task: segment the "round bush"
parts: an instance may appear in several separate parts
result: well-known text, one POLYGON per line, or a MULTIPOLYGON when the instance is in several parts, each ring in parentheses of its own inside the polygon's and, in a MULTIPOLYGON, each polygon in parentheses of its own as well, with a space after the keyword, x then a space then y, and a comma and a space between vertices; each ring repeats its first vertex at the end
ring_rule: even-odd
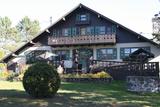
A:
POLYGON ((60 78, 55 68, 55 67, 52 66, 46 63, 38 63, 34 64, 27 69, 24 75, 23 80, 23 86, 27 93, 33 97, 39 98, 44 97, 51 97, 55 95, 55 94, 58 90, 60 86, 60 78))

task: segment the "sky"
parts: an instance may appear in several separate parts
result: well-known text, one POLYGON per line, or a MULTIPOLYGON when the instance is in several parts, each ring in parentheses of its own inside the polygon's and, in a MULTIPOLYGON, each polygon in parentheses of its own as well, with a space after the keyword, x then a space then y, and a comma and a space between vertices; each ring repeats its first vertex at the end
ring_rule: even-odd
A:
POLYGON ((98 12, 115 21, 121 24, 138 33, 142 32, 142 35, 147 36, 145 37, 151 38, 152 28, 152 19, 156 13, 159 13, 160 9, 160 0, 0 0, 0 17, 8 16, 12 21, 13 22, 13 26, 17 24, 24 16, 28 16, 33 20, 39 20, 41 27, 42 30, 50 25, 50 18, 52 15, 52 22, 56 21, 64 15, 75 7, 80 3, 81 3, 98 12))

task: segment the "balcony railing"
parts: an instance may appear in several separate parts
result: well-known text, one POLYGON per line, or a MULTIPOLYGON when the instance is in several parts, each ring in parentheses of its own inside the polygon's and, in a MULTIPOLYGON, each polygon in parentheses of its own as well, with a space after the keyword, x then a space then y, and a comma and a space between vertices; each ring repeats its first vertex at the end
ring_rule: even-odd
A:
POLYGON ((71 45, 86 44, 100 44, 105 43, 112 44, 116 43, 116 35, 114 34, 109 35, 105 34, 107 35, 93 35, 81 36, 65 37, 49 37, 48 40, 48 45, 56 45, 54 46, 59 45, 71 45))

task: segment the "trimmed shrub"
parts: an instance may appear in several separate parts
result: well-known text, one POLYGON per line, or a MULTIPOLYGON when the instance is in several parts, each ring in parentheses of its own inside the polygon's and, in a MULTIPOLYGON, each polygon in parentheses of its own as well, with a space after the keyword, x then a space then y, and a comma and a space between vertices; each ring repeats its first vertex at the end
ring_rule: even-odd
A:
POLYGON ((48 97, 53 97, 56 93, 58 90, 60 86, 60 78, 55 68, 55 67, 52 66, 48 64, 43 62, 39 62, 39 63, 34 64, 27 69, 23 77, 23 84, 24 88, 29 95, 33 97, 39 98, 48 97))
POLYGON ((86 74, 64 74, 63 73, 62 78, 113 78, 106 72, 102 71, 94 74, 90 73, 86 74))

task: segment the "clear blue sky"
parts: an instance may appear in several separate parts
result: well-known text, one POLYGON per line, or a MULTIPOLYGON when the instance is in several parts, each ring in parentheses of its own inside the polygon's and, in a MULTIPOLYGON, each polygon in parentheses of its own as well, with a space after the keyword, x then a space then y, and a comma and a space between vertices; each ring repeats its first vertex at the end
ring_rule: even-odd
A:
POLYGON ((138 33, 142 32, 145 33, 145 36, 150 38, 152 36, 147 36, 152 33, 152 24, 151 20, 154 15, 160 11, 160 1, 158 0, 0 0, 0 15, 1 17, 8 16, 13 21, 13 25, 17 23, 19 20, 25 16, 29 16, 31 19, 35 19, 39 20, 42 28, 43 29, 49 26, 49 17, 52 16, 53 18, 53 22, 55 21, 72 9, 80 3, 81 3, 89 7, 115 21, 137 32, 138 33))

